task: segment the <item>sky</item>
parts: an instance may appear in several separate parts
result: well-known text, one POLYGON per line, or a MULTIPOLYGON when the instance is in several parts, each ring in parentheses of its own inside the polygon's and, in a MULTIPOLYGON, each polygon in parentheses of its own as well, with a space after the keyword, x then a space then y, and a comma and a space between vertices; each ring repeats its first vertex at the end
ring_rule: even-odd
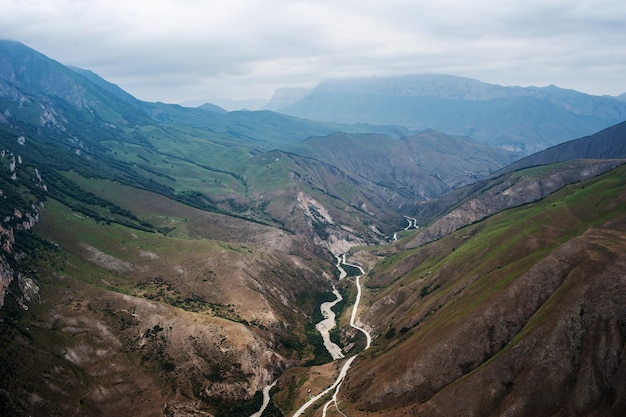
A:
POLYGON ((208 97, 237 99, 270 98, 278 87, 312 87, 327 79, 432 73, 462 76, 500 85, 538 86, 555 85, 597 95, 619 95, 626 91, 626 3, 622 0, 429 0, 83 0, 0 0, 0 38, 19 41, 64 64, 91 70, 142 100, 176 103, 208 97))

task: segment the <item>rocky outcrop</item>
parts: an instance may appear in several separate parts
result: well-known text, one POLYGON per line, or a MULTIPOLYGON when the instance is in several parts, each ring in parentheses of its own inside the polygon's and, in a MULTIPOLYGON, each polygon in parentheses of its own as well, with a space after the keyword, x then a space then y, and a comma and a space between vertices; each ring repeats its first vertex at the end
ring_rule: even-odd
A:
POLYGON ((4 306, 4 299, 7 292, 9 286, 13 280, 14 272, 10 265, 7 262, 4 256, 0 255, 0 307, 4 306))
MULTIPOLYGON (((43 201, 37 203, 23 204, 0 213, 0 307, 4 306, 4 298, 16 272, 6 259, 21 259, 21 254, 15 253, 14 248, 16 241, 16 232, 30 230, 36 225, 39 219, 39 210, 43 205, 43 201)), ((19 195, 19 201, 23 201, 23 192, 15 189, 14 185, 18 187, 22 185, 18 179, 18 173, 21 169, 22 157, 8 150, 0 150, 0 161, 2 165, 7 166, 8 172, 3 173, 12 180, 13 184, 9 184, 9 189, 0 190, 0 197, 16 203, 16 196, 19 195)), ((35 167, 33 181, 26 186, 34 186, 43 190, 48 190, 39 172, 35 167)), ((23 308, 27 308, 27 303, 33 301, 35 297, 32 293, 21 292, 18 296, 18 301, 23 308)), ((31 279, 26 275, 17 274, 22 278, 18 287, 20 291, 26 288, 30 291, 36 285, 35 281, 25 286, 21 284, 31 279)), ((18 144, 22 146, 25 142, 25 138, 21 135, 17 140, 18 144)))

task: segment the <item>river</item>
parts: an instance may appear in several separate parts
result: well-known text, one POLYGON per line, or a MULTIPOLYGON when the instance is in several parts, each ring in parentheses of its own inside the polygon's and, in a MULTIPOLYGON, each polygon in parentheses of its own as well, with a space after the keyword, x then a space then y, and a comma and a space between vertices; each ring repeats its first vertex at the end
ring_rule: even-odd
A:
MULTIPOLYGON (((327 302, 321 304, 320 309, 324 319, 316 324, 316 328, 321 335, 323 339, 325 347, 330 354, 333 360, 341 359, 345 357, 341 348, 331 340, 329 332, 337 325, 335 321, 336 315, 331 309, 337 304, 344 299, 333 284, 333 293, 337 299, 327 302)), ((340 281, 347 276, 346 271, 341 267, 342 263, 345 263, 345 255, 340 256, 336 256, 337 261, 336 268, 340 271, 339 279, 340 281)))
POLYGON ((341 348, 331 340, 329 332, 336 326, 335 318, 336 316, 332 309, 336 304, 343 300, 341 295, 333 284, 333 293, 336 297, 336 299, 332 301, 322 303, 320 307, 321 312, 324 318, 323 320, 316 324, 316 328, 323 338, 325 348, 328 350, 333 360, 344 358, 345 356, 342 352, 341 348))
MULTIPOLYGON (((329 331, 335 327, 335 313, 331 310, 335 305, 343 299, 337 289, 333 285, 333 293, 336 297, 335 300, 323 303, 320 307, 324 319, 315 326, 323 338, 325 347, 329 352, 334 360, 344 358, 341 348, 330 340, 329 331)), ((333 404, 338 412, 345 416, 338 407, 337 395, 351 365, 358 355, 356 354, 347 359, 342 367, 338 376, 332 384, 321 392, 311 398, 294 413, 292 417, 299 417, 310 407, 323 397, 334 390, 333 397, 323 406, 323 417, 325 417, 329 407, 333 404)), ((343 264, 360 270, 361 274, 355 278, 355 284, 357 288, 357 294, 350 318, 350 326, 363 333, 366 338, 366 351, 371 345, 371 335, 362 327, 356 324, 356 317, 362 293, 360 282, 360 277, 365 274, 364 270, 360 266, 347 263, 345 254, 340 256, 336 256, 337 260, 336 266, 340 273, 339 281, 343 279, 348 275, 342 267, 343 264)), ((263 391, 263 404, 260 410, 249 417, 260 417, 270 401, 269 392, 276 382, 270 386, 266 387, 263 391)))
MULTIPOLYGON (((320 399, 332 391, 335 390, 331 399, 323 406, 323 417, 325 417, 329 407, 333 404, 339 413, 344 415, 338 407, 337 396, 342 383, 345 378, 352 363, 358 355, 357 354, 350 357, 343 366, 338 376, 332 385, 310 399, 297 410, 292 417, 299 417, 310 407, 320 399)), ((351 314, 350 322, 350 326, 362 332, 366 338, 366 346, 364 350, 368 350, 371 345, 371 335, 363 328, 356 324, 356 317, 361 297, 361 292, 360 278, 365 272, 360 266, 346 263, 345 253, 342 257, 337 257, 338 260, 337 267, 340 271, 340 280, 347 275, 341 265, 346 265, 354 268, 358 268, 361 274, 355 278, 355 284, 357 288, 357 294, 351 314)))
POLYGON ((255 413, 250 416, 251 417, 261 417, 263 413, 269 404, 270 398, 270 392, 272 388, 276 385, 277 381, 276 379, 271 385, 267 386, 263 389, 263 400, 261 408, 255 413))
POLYGON ((408 230, 412 228, 414 228, 418 229, 420 227, 417 225, 417 221, 415 218, 407 217, 409 216, 404 216, 405 218, 408 222, 408 226, 404 228, 404 230, 408 230))

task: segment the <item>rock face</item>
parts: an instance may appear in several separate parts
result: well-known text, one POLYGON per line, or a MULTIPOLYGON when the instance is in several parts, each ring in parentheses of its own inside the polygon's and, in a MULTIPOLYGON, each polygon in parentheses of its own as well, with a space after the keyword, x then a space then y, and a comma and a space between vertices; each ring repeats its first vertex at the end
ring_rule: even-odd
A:
MULTIPOLYGON (((32 169, 32 174, 22 168, 23 158, 4 148, 0 152, 0 167, 9 169, 0 171, 3 182, 9 186, 0 190, 0 198, 10 204, 3 204, 0 210, 0 308, 4 303, 4 298, 13 279, 15 274, 14 268, 9 264, 8 259, 18 259, 24 256, 20 253, 15 253, 14 248, 16 241, 16 233, 31 230, 37 223, 39 219, 39 210, 44 204, 40 200, 35 203, 25 201, 24 196, 28 194, 19 190, 23 180, 32 175, 30 182, 35 187, 46 192, 47 188, 37 168, 32 169), (9 183, 4 182, 8 177, 9 183)), ((25 301, 31 302, 33 297, 27 296, 22 292, 18 297, 21 301, 23 307, 27 308, 25 301)), ((25 139, 22 135, 16 140, 20 146, 24 146, 25 139)), ((23 276, 22 283, 32 279, 23 276)), ((22 285, 17 290, 23 290, 22 285)), ((35 197, 31 193, 29 197, 35 197)))
POLYGON ((14 271, 7 262, 4 256, 0 256, 0 309, 4 304, 4 299, 8 290, 9 286, 13 280, 14 271))

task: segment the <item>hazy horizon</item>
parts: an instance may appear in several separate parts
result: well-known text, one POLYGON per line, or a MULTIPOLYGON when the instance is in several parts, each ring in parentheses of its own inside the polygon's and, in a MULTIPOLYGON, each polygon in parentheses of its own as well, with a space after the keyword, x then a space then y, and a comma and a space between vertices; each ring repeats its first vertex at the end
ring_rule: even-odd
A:
POLYGON ((210 97, 237 100, 255 98, 269 99, 278 87, 312 87, 326 79, 432 73, 467 77, 491 84, 540 87, 552 85, 596 95, 616 96, 626 92, 626 49, 622 42, 626 37, 626 4, 616 0, 594 2, 553 0, 549 1, 530 0, 523 3, 506 1, 495 4, 483 0, 471 3, 450 0, 438 2, 391 0, 384 3, 348 1, 313 0, 255 2, 251 0, 184 1, 54 0, 43 2, 36 0, 14 1, 0 0, 0 38, 17 40, 64 64, 91 70, 142 100, 178 103, 210 97))

